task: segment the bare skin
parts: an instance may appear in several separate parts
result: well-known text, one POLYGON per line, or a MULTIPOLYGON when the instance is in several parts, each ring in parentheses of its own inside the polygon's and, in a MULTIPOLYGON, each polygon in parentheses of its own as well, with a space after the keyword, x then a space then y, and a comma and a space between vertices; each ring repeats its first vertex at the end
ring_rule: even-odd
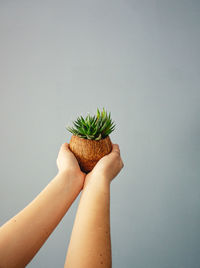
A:
POLYGON ((67 255, 65 267, 75 268, 111 267, 111 250, 110 227, 110 183, 123 167, 123 163, 120 156, 119 146, 115 144, 111 153, 100 160, 92 171, 87 175, 81 171, 77 161, 74 155, 69 149, 68 144, 64 143, 61 147, 57 159, 58 173, 46 187, 32 202, 0 228, 0 268, 18 268, 25 267, 31 260, 42 246, 58 224, 82 189, 83 190, 75 222, 67 255))
POLYGON ((68 148, 68 144, 66 143, 62 145, 57 158, 58 173, 55 177, 37 197, 26 207, 2 226, 0 229, 0 267, 3 268, 25 267, 38 251, 58 224, 82 189, 85 177, 85 174, 81 172, 77 161, 72 152, 68 148))
POLYGON ((77 213, 66 258, 65 268, 91 268, 95 267, 108 268, 112 267, 110 228, 110 184, 114 177, 116 177, 124 165, 121 158, 120 153, 119 146, 114 143, 112 152, 108 155, 104 157, 98 162, 94 168, 86 177, 77 213))

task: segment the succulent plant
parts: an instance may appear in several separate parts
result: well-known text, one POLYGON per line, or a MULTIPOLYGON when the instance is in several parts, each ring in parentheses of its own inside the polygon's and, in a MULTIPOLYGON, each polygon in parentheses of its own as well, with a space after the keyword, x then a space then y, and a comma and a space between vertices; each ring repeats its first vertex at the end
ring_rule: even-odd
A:
POLYGON ((88 114, 85 119, 81 116, 78 117, 76 121, 73 121, 73 127, 66 127, 66 129, 74 135, 79 137, 82 138, 90 140, 100 140, 105 138, 113 131, 114 131, 116 125, 114 123, 111 118, 111 113, 108 114, 104 107, 102 112, 101 113, 97 107, 97 115, 92 116, 88 114))

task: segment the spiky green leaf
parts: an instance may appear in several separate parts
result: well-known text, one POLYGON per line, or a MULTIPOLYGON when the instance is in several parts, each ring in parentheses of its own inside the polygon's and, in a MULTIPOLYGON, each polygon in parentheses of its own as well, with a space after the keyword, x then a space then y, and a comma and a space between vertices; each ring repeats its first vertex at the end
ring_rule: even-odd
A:
POLYGON ((111 113, 107 114, 107 113, 104 107, 102 111, 100 111, 97 107, 97 114, 93 116, 92 117, 89 113, 84 119, 83 116, 77 117, 77 118, 73 123, 74 127, 67 127, 66 129, 74 135, 76 135, 82 138, 88 139, 91 140, 99 140, 106 137, 107 136, 113 131, 114 131, 115 127, 114 123, 111 118, 111 113))

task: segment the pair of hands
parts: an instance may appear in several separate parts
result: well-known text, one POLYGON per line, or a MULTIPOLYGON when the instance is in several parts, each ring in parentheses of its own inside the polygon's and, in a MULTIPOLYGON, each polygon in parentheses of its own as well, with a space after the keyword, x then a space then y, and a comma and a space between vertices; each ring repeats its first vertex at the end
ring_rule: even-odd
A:
POLYGON ((56 161, 59 172, 60 173, 64 172, 68 172, 73 175, 76 179, 77 181, 78 177, 82 188, 87 176, 87 180, 88 179, 93 176, 98 177, 100 176, 105 178, 110 182, 113 180, 124 166, 124 164, 121 158, 120 153, 119 145, 117 144, 112 144, 112 151, 107 155, 100 159, 95 166, 92 171, 87 174, 81 171, 80 167, 76 158, 69 148, 69 144, 67 143, 63 143, 65 144, 62 144, 56 161))

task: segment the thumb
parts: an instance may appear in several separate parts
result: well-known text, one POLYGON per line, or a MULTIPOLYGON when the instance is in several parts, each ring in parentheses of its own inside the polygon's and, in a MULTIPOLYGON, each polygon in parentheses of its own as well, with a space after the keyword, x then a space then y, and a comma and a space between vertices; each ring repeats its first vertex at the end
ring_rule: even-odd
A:
POLYGON ((62 144, 60 148, 60 151, 70 151, 69 146, 70 145, 66 142, 62 144))
POLYGON ((120 151, 119 146, 118 144, 113 144, 112 150, 111 153, 116 153, 120 155, 120 151))

